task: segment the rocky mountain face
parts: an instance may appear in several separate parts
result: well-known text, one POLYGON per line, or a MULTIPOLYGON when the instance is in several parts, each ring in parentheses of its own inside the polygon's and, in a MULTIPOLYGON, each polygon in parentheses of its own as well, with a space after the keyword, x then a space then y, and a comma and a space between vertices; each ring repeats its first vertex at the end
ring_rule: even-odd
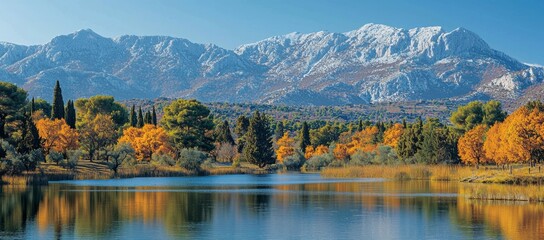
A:
POLYGON ((407 30, 376 24, 367 24, 359 29, 344 33, 319 32, 306 34, 295 33, 269 38, 259 42, 240 46, 233 51, 208 44, 197 44, 181 38, 154 36, 145 37, 133 36, 123 36, 112 39, 103 37, 90 30, 81 30, 72 34, 56 37, 46 44, 35 46, 24 46, 0 42, 0 79, 14 83, 28 90, 30 95, 47 99, 51 99, 54 82, 60 80, 65 98, 72 99, 100 94, 112 95, 119 99, 167 97, 195 98, 207 102, 213 101, 325 105, 350 104, 415 100, 445 99, 480 99, 493 98, 505 101, 515 101, 527 91, 542 84, 544 77, 543 67, 526 65, 498 51, 492 49, 477 35, 463 28, 459 28, 449 32, 439 27, 416 28, 407 30))

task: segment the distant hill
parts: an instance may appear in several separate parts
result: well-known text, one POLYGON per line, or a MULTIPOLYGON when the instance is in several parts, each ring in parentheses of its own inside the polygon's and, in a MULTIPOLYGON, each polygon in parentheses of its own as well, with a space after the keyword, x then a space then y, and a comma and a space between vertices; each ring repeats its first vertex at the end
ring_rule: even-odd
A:
POLYGON ((100 94, 112 95, 120 99, 170 97, 194 98, 206 102, 255 103, 297 105, 336 105, 442 99, 463 100, 494 98, 506 102, 514 103, 526 93, 538 93, 542 87, 544 72, 543 67, 527 65, 489 47, 487 43, 475 34, 463 28, 447 31, 440 27, 430 27, 403 29, 377 24, 367 24, 358 29, 344 33, 317 32, 308 34, 296 33, 273 37, 255 43, 243 45, 234 50, 228 50, 214 45, 193 43, 185 39, 162 36, 123 36, 112 39, 103 37, 90 30, 83 30, 70 34, 56 37, 46 44, 34 46, 24 46, 8 43, 0 43, 0 79, 15 83, 29 91, 30 95, 50 100, 55 80, 60 80, 66 100, 100 94))

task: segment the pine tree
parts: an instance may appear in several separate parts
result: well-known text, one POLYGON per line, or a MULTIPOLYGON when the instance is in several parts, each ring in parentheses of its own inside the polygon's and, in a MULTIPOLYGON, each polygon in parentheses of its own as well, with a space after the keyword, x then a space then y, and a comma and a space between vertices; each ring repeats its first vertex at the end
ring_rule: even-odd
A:
POLYGON ((237 151, 242 154, 245 144, 245 137, 244 137, 248 130, 249 124, 249 120, 246 116, 242 115, 237 118, 236 126, 234 130, 235 133, 238 137, 236 141, 237 145, 237 151))
POLYGON ((135 105, 132 105, 131 111, 129 117, 129 122, 131 127, 136 127, 137 125, 137 116, 135 110, 135 105))
POLYGON ((152 118, 150 110, 149 112, 148 110, 145 114, 144 119, 144 123, 147 124, 152 124, 152 118))
POLYGON ((257 110, 254 114, 250 120, 248 130, 245 136, 245 146, 243 150, 243 158, 249 162, 256 165, 261 168, 262 168, 269 164, 273 164, 275 160, 272 139, 272 135, 271 131, 267 117, 263 114, 260 114, 257 110))
POLYGON ((32 119, 30 114, 25 113, 23 118, 21 122, 22 123, 21 130, 22 128, 21 135, 21 139, 17 145, 17 152, 25 154, 35 149, 39 149, 41 147, 40 142, 40 137, 37 129, 32 119))
POLYGON ((67 105, 65 111, 65 118, 66 124, 70 126, 70 128, 75 129, 76 127, 76 114, 73 101, 69 100, 68 99, 67 105))
POLYGON ((141 128, 144 126, 144 122, 143 113, 141 107, 139 107, 137 119, 137 122, 136 127, 141 128))
POLYGON ((228 143, 232 145, 235 143, 231 133, 230 128, 228 121, 225 120, 225 121, 221 123, 216 126, 216 141, 220 143, 228 143))
POLYGON ((64 117, 64 103, 63 99, 62 92, 59 81, 57 79, 54 91, 51 119, 63 119, 64 117))
POLYGON ((153 106, 152 109, 152 124, 156 126, 157 126, 157 116, 155 108, 155 106, 153 106))
POLYGON ((274 132, 275 138, 276 141, 283 137, 285 131, 284 129, 284 125, 282 121, 279 121, 276 125, 275 134, 274 132))

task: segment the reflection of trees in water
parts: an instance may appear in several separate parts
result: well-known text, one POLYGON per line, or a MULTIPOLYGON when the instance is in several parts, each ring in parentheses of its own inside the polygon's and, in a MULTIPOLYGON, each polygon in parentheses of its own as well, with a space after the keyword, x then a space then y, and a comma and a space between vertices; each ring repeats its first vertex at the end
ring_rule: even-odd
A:
POLYGON ((25 230, 27 222, 35 219, 36 214, 38 210, 38 205, 42 197, 41 192, 39 188, 15 187, 8 187, 0 187, 0 231, 5 232, 22 232, 25 230))
MULTIPOLYGON (((455 183, 420 181, 402 182, 362 183, 321 183, 263 186, 230 187, 206 189, 189 189, 202 191, 168 191, 181 189, 174 188, 161 191, 151 187, 130 188, 69 186, 56 184, 45 187, 11 188, 3 187, 0 194, 0 230, 3 234, 24 232, 27 228, 26 224, 35 220, 39 231, 53 235, 59 238, 64 235, 107 237, 120 230, 123 224, 138 223, 163 225, 170 235, 178 237, 190 237, 203 230, 200 223, 213 221, 213 215, 231 218, 246 214, 257 216, 270 214, 271 210, 293 213, 297 211, 314 211, 318 208, 325 209, 358 207, 363 211, 389 212, 394 211, 407 211, 429 222, 443 218, 447 213, 450 222, 467 237, 499 237, 502 233, 506 238, 519 239, 538 239, 544 237, 544 204, 523 204, 508 202, 470 201, 461 196, 456 198, 435 196, 415 196, 407 197, 403 194, 455 193, 463 191, 461 185, 455 183)), ((239 219, 247 219, 246 215, 239 219)))

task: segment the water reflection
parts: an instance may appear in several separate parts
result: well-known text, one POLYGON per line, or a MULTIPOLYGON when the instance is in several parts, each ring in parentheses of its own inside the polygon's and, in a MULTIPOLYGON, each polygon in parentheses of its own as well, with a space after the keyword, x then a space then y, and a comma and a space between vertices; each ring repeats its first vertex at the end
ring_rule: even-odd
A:
POLYGON ((91 183, 84 185, 52 184, 46 187, 30 187, 24 188, 2 187, 0 194, 0 238, 73 238, 80 237, 103 238, 127 237, 160 239, 165 238, 205 238, 209 239, 284 238, 350 239, 371 238, 380 239, 463 238, 486 239, 504 238, 511 239, 538 239, 544 237, 544 205, 538 204, 469 200, 458 194, 466 186, 449 182, 412 181, 408 182, 374 182, 316 181, 316 176, 294 175, 297 181, 285 180, 285 176, 270 176, 264 180, 253 176, 231 176, 227 177, 168 179, 168 184, 156 179, 134 179, 128 184, 115 185, 115 179, 104 185, 91 183), (139 181, 147 184, 132 184, 139 181), (235 184, 234 180, 246 184, 235 184), (201 184, 210 181, 215 184, 201 184))

